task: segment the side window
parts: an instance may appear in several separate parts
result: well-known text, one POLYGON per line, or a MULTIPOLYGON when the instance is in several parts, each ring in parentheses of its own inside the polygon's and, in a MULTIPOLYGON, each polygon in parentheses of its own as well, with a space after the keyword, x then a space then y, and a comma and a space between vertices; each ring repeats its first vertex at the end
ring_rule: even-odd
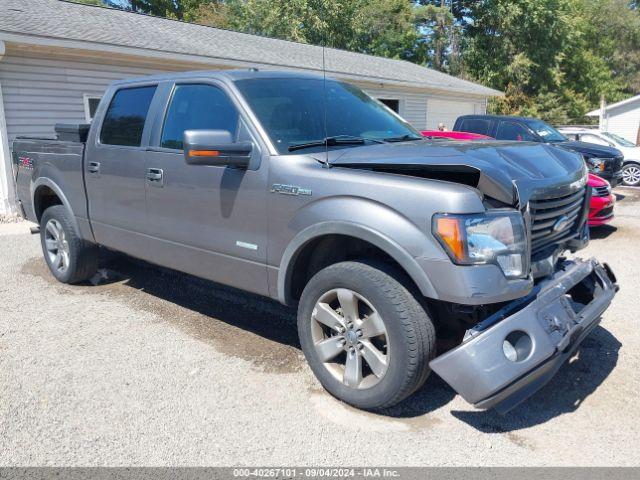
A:
POLYGON ((105 115, 100 136, 100 142, 107 145, 140 146, 144 127, 149 108, 157 86, 150 86, 121 89, 117 91, 112 100, 105 115))
POLYGON ((185 130, 205 129, 210 130, 226 130, 231 132, 234 138, 237 132, 239 115, 235 107, 224 91, 216 87, 209 85, 188 84, 190 85, 176 85, 166 116, 161 141, 161 147, 176 149, 183 149, 183 134, 185 130))
POLYGON ((518 123, 509 121, 501 121, 498 128, 497 135, 497 139, 504 140, 531 141, 535 140, 532 134, 522 125, 518 123))
POLYGON ((476 119, 466 119, 461 122, 459 131, 481 134, 484 135, 489 135, 490 124, 491 124, 490 120, 476 119))

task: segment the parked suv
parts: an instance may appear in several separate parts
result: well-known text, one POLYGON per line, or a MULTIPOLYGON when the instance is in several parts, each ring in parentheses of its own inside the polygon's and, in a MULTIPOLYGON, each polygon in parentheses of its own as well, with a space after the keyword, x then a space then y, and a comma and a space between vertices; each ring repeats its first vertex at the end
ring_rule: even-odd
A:
POLYGON ((590 172, 608 180, 613 188, 621 181, 622 174, 623 156, 621 151, 615 148, 579 141, 571 140, 557 130, 541 120, 532 118, 508 116, 486 115, 466 115, 458 118, 455 123, 454 130, 458 130, 477 133, 490 136, 499 140, 529 141, 547 143, 581 154, 585 160, 590 172))
POLYGON ((59 128, 61 139, 17 139, 13 145, 19 200, 28 219, 39 224, 42 249, 52 275, 63 283, 87 281, 98 269, 98 244, 154 263, 279 300, 297 309, 299 342, 311 368, 323 386, 335 396, 359 408, 372 409, 391 406, 419 389, 433 369, 468 401, 482 408, 510 409, 547 382, 596 325, 618 289, 612 271, 595 260, 566 259, 562 253, 581 249, 588 241, 587 215, 590 195, 584 163, 579 155, 553 146, 514 142, 460 143, 427 140, 388 109, 351 84, 300 73, 239 71, 172 74, 115 82, 103 95, 91 127, 59 128), (438 339, 450 348, 438 351, 438 339))
POLYGON ((584 142, 613 147, 618 149, 624 154, 624 161, 622 171, 622 180, 625 185, 630 186, 640 186, 640 147, 618 135, 592 128, 572 127, 565 127, 558 130, 572 140, 578 140, 584 142))

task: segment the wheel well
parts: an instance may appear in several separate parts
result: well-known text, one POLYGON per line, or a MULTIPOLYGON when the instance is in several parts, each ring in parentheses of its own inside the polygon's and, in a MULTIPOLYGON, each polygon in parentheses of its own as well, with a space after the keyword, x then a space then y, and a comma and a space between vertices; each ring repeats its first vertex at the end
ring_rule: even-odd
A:
POLYGON ((50 207, 56 205, 62 205, 63 203, 56 193, 49 186, 42 186, 38 187, 34 195, 34 210, 36 217, 37 221, 40 222, 41 217, 45 210, 50 207))
POLYGON ((287 298, 298 301, 306 284, 317 272, 330 265, 344 261, 355 260, 369 260, 383 264, 395 273, 399 273, 398 280, 412 291, 419 292, 418 288, 398 262, 380 248, 362 239, 346 235, 332 234, 314 239, 305 244, 295 258, 293 263, 290 267, 290 274, 286 283, 287 298))

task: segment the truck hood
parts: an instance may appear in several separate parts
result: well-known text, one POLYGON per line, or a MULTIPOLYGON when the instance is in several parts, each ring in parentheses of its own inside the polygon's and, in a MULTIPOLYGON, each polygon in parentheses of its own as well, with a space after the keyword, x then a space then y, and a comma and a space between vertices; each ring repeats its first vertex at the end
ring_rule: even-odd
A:
POLYGON ((554 197, 569 194, 583 187, 587 178, 586 168, 581 156, 561 148, 539 143, 490 141, 472 142, 440 142, 425 140, 407 142, 380 144, 329 151, 326 159, 331 166, 364 169, 436 179, 468 184, 478 189, 485 195, 507 204, 520 208, 534 196, 554 197))

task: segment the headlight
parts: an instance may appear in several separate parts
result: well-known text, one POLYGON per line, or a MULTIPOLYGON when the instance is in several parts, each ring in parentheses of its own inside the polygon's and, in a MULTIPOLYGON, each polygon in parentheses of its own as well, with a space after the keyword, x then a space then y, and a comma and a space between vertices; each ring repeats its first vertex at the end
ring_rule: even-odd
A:
POLYGON ((590 171, 597 173, 605 171, 606 160, 601 158, 591 157, 593 158, 584 157, 585 161, 587 164, 590 171))
POLYGON ((492 211, 481 214, 462 215, 450 214, 434 214, 432 227, 434 234, 451 258, 454 263, 461 265, 494 264, 499 266, 507 278, 525 277, 527 246, 523 216, 517 211, 509 210, 507 211, 492 211))

